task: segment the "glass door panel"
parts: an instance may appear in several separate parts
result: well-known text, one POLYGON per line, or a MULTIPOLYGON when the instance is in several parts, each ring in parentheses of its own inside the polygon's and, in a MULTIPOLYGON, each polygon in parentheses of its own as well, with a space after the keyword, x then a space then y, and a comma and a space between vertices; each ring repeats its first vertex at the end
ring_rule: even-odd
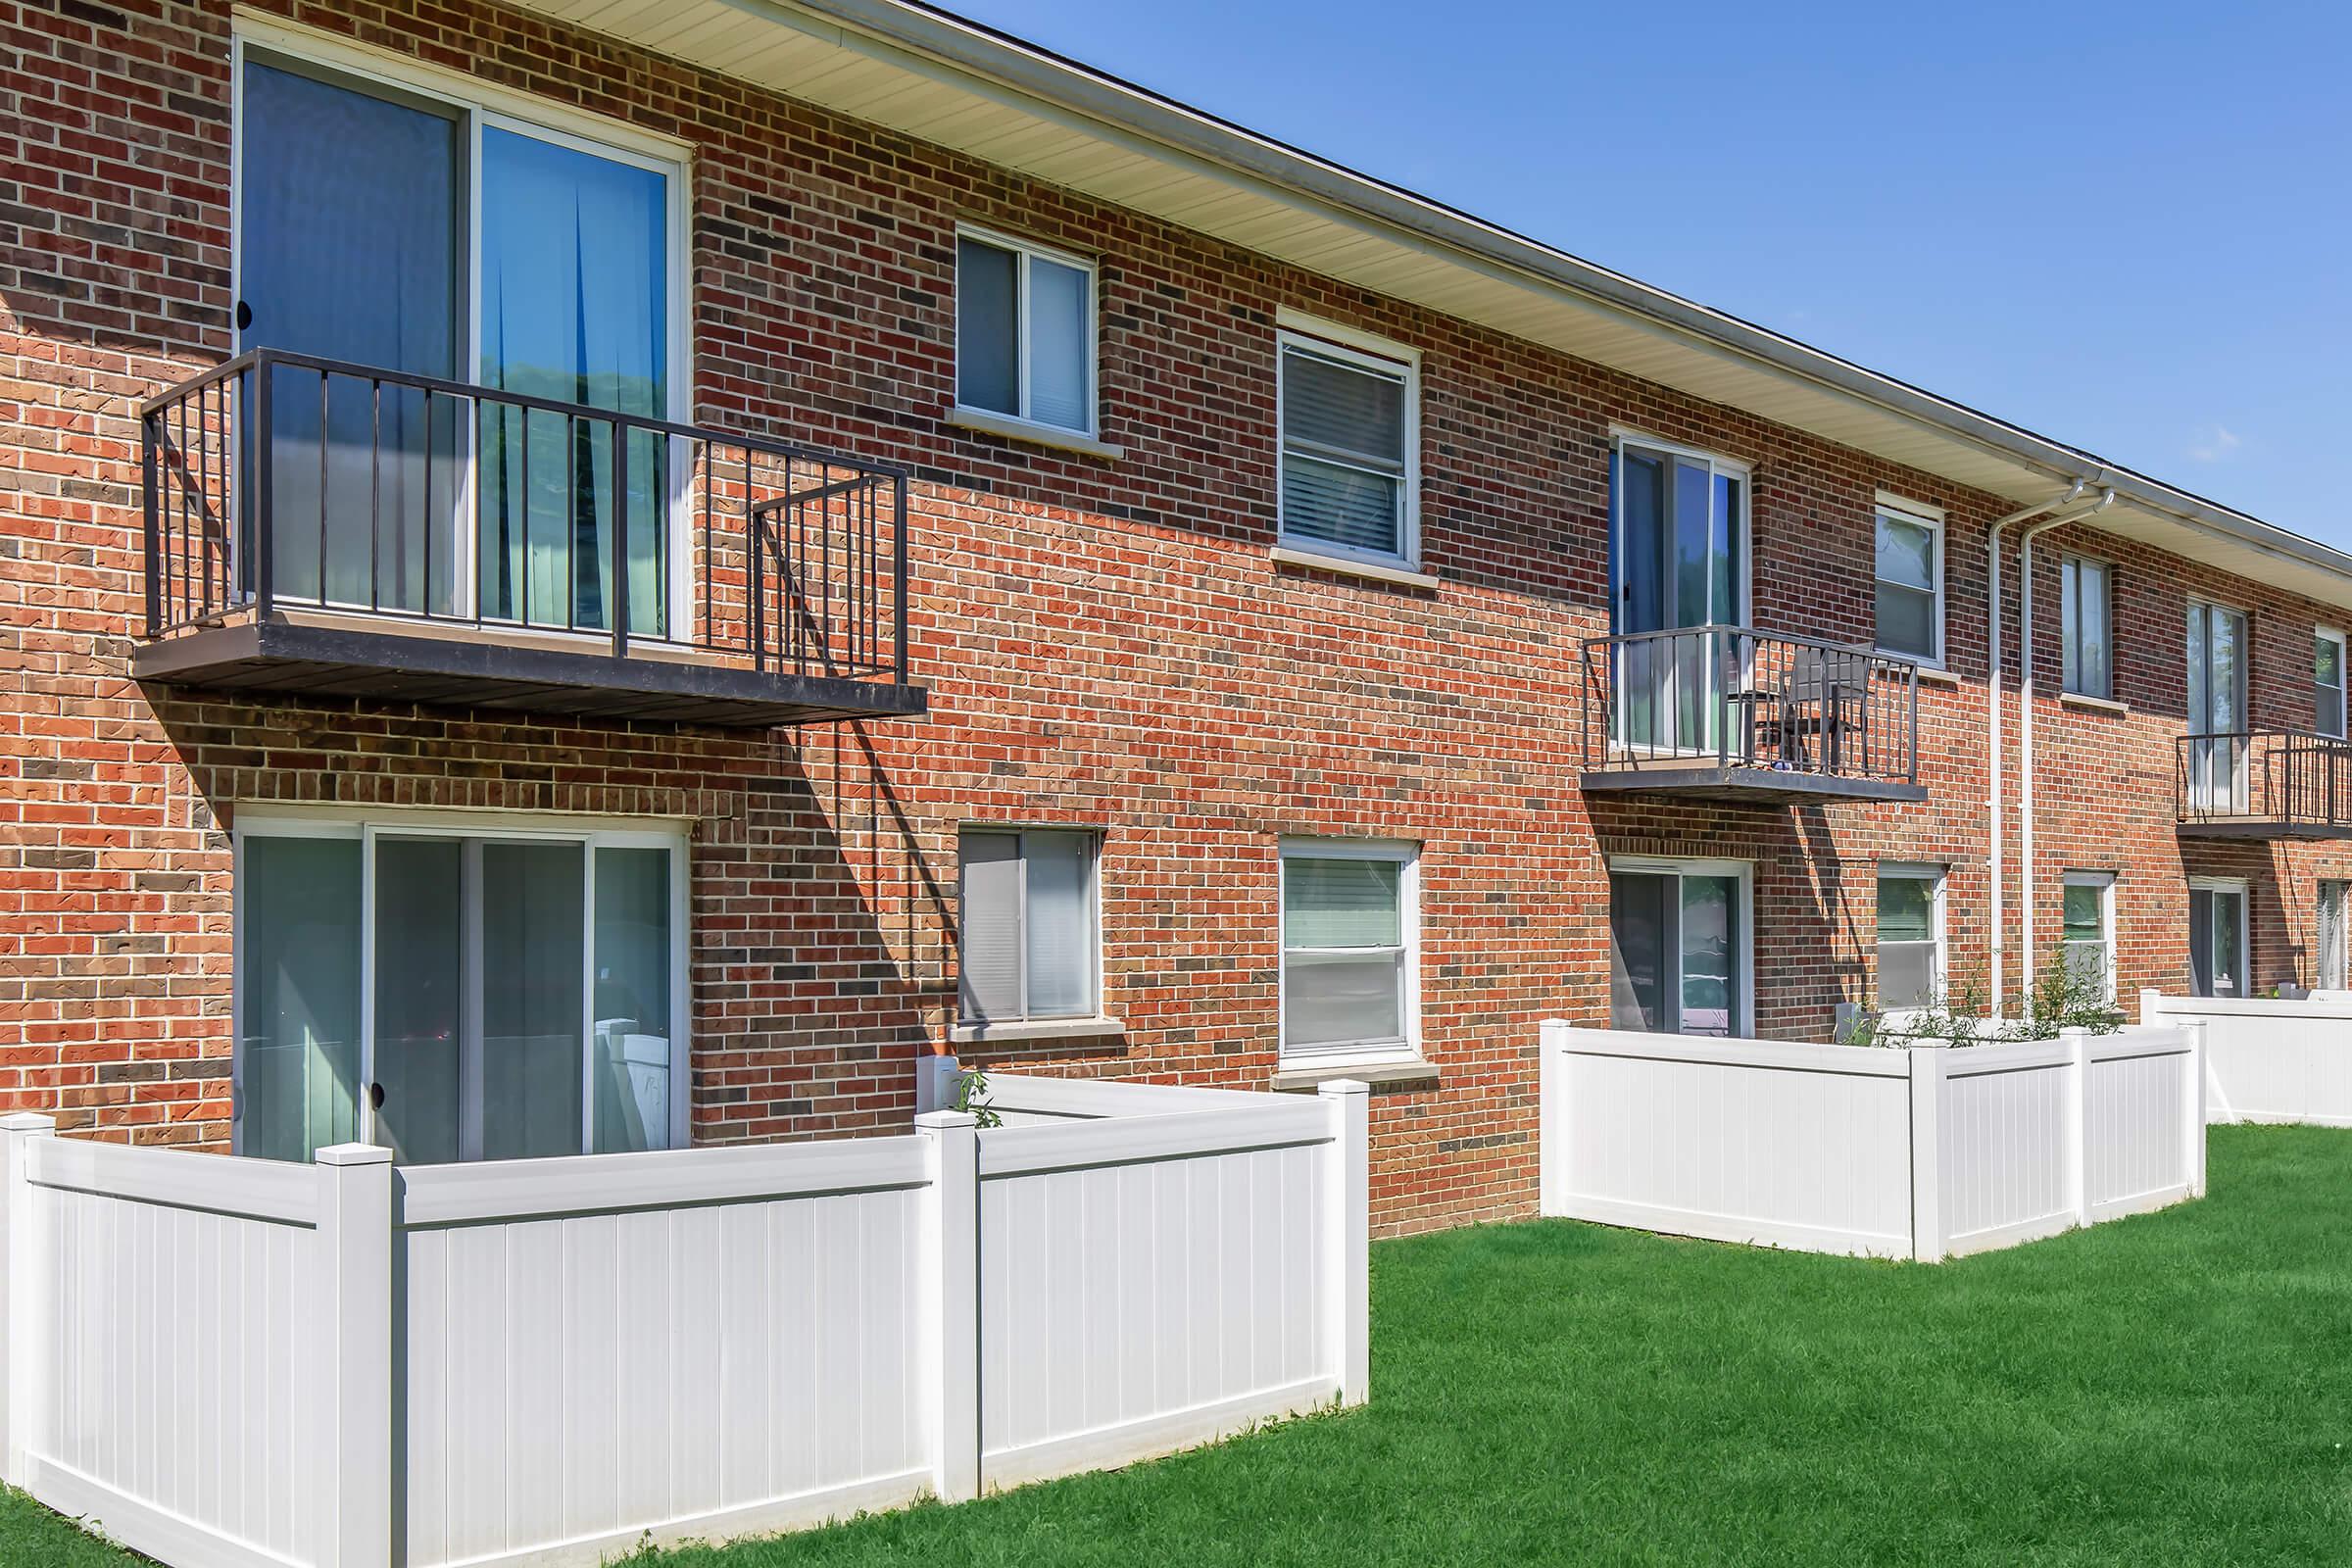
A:
POLYGON ((669 1147, 672 1000, 671 852, 663 848, 605 848, 595 852, 596 973, 593 1000, 594 1152, 600 1152, 659 1149, 669 1147))
POLYGON ((375 842, 375 1004, 372 1094, 381 1090, 375 1112, 375 1141, 392 1149, 402 1163, 444 1163, 462 1158, 462 1068, 466 949, 462 841, 445 838, 383 838, 375 842))
MULTIPOLYGON (((240 348, 270 347, 426 376, 453 377, 464 320, 459 269, 464 135, 454 110, 397 93, 248 59, 242 79, 237 265, 240 348)), ((366 379, 280 368, 272 377, 272 589, 278 599, 418 612, 453 612, 463 579, 454 525, 464 466, 457 403, 392 385, 376 393, 366 379)), ((252 584, 251 528, 240 539, 240 571, 252 584)))
MULTIPOLYGON (((660 171, 497 124, 481 130, 482 225, 480 274, 481 384, 532 396, 656 418, 668 416, 669 180, 660 171)), ((484 419, 485 462, 478 514, 485 615, 534 624, 608 631, 612 627, 613 528, 624 523, 630 632, 649 638, 668 635, 668 442, 643 430, 627 437, 625 498, 616 494, 613 423, 503 410, 484 419)))
POLYGON ((1675 1032, 1678 1020, 1670 969, 1675 915, 1674 879, 1671 875, 1612 872, 1610 878, 1612 1028, 1647 1032, 1675 1032))
POLYGON ((1739 1033, 1738 914, 1738 879, 1719 875, 1686 875, 1680 878, 1680 1033, 1728 1037, 1739 1033))
POLYGON ((2193 602, 2188 607, 2185 650, 2188 681, 2187 727, 2196 738, 2188 743, 2190 804, 2199 810, 2230 814, 2249 809, 2246 785, 2247 754, 2244 672, 2246 640, 2244 615, 2219 607, 2193 602))
POLYGON ((241 1032, 236 1044, 238 1151, 250 1156, 308 1161, 317 1149, 360 1137, 361 1070, 362 843, 357 839, 251 837, 241 846, 238 978, 241 1032))
POLYGON ((585 936, 585 847, 577 843, 481 842, 478 846, 479 953, 482 972, 478 1080, 481 1158, 497 1159, 578 1153, 583 1144, 585 936))
POLYGON ((2193 995, 2212 997, 2246 997, 2248 958, 2245 949, 2245 895, 2242 890, 2193 888, 2190 893, 2190 957, 2193 995))
POLYGON ((1716 749, 1723 728, 1726 664, 1739 654, 1735 639, 1690 628, 1736 625, 1740 615, 1738 556, 1740 481, 1698 461, 1630 446, 1620 449, 1616 472, 1617 524, 1613 538, 1616 630, 1642 639, 1619 648, 1617 740, 1624 745, 1684 751, 1716 749))

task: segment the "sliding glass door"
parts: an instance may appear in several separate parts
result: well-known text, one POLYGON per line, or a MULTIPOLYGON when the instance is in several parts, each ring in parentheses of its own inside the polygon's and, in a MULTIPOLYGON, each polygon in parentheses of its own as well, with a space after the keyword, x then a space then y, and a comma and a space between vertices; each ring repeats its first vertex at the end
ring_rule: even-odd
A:
POLYGON ((241 832, 238 889, 240 1032, 236 1059, 238 1149, 246 1153, 300 1160, 323 1144, 357 1139, 384 1144, 408 1164, 666 1148, 682 1136, 684 842, 662 830, 534 831, 305 818, 258 823, 241 832))
POLYGON ((1673 633, 1690 628, 1739 625, 1743 613, 1744 475, 1714 459, 1627 441, 1616 453, 1613 487, 1612 576, 1615 632, 1639 639, 1620 645, 1617 660, 1617 733, 1611 738, 1622 745, 1672 750, 1714 749, 1721 730, 1724 662, 1739 655, 1733 640, 1719 635, 1673 633))
POLYGON ((2189 942, 2192 995, 2205 997, 2242 998, 2248 995, 2249 953, 2246 886, 2241 882, 2215 879, 2192 881, 2189 889, 2190 920, 2189 942))
POLYGON ((2248 811, 2245 672, 2247 643, 2245 618, 2242 612, 2192 600, 2186 609, 2187 728, 2189 736, 2187 760, 2190 806, 2199 810, 2229 814, 2248 811))
POLYGON ((1610 947, 1613 1028, 1710 1036, 1745 1034, 1749 966, 1748 901, 1745 867, 1724 862, 1664 862, 1618 865, 1610 871, 1610 947))
MULTIPOLYGON (((272 347, 350 364, 654 419, 674 417, 679 166, 440 95, 251 49, 241 56, 237 248, 239 348, 272 347)), ((368 377, 282 369, 272 377, 272 596, 287 602, 602 632, 613 628, 624 583, 631 636, 668 638, 684 599, 672 493, 680 472, 667 436, 638 428, 620 442, 613 422, 488 405, 368 377)))

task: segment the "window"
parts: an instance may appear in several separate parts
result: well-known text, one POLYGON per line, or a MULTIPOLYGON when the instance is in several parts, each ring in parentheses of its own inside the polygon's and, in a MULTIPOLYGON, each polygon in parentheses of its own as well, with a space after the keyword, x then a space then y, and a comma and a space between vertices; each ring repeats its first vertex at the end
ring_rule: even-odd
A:
POLYGON ((1406 350, 1393 358, 1288 329, 1278 337, 1278 397, 1281 446, 1280 533, 1285 542, 1327 553, 1407 565, 1417 564, 1417 388, 1415 368, 1406 350))
POLYGON ((1081 259, 982 230, 958 230, 956 270, 956 402, 960 407, 1092 437, 1096 431, 1095 269, 1081 259))
POLYGON ((2246 617, 2242 612, 2193 599, 2186 607, 2184 658, 2187 667, 2186 755, 2192 809, 2217 814, 2242 813, 2247 808, 2249 745, 2246 730, 2246 658, 2248 646, 2246 617))
POLYGON ((2190 911, 2189 950, 2192 996, 2243 998, 2248 995, 2250 959, 2247 921, 2247 885, 2243 880, 2229 878, 2191 878, 2189 898, 2190 911))
POLYGON ((1877 517, 1876 564, 1877 587, 1877 646, 1879 650, 1935 664, 1942 658, 1941 553, 1942 520, 1881 502, 1877 517))
POLYGON ((1610 870, 1612 1026, 1621 1030, 1739 1037, 1746 1032, 1751 1008, 1749 949, 1750 913, 1749 868, 1740 861, 1613 861, 1610 870))
POLYGON ((2322 880, 2317 888, 2317 951, 2313 989, 2343 990, 2352 985, 2347 969, 2346 895, 2352 884, 2339 880, 2322 880))
POLYGON ((2346 677, 2344 633, 2321 627, 2315 633, 2315 729, 2322 735, 2339 737, 2346 736, 2346 677))
POLYGON ((2116 985, 2113 934, 2113 874, 2104 872, 2068 871, 2062 879, 2062 960, 2072 973, 2085 981, 2095 983, 2106 1000, 2113 1001, 2116 985))
POLYGON ((959 840, 960 986, 962 1018, 971 1023, 1092 1017, 1099 1012, 1099 935, 1096 876, 1098 838, 1093 832, 1053 829, 966 828, 959 840))
POLYGON ((1722 738, 1725 713, 1723 667, 1737 655, 1739 640, 1685 629, 1741 625, 1746 612, 1747 469, 1727 460, 1621 432, 1612 456, 1611 627, 1623 639, 1613 660, 1613 742, 1624 746, 1712 752, 1722 738))
POLYGON ((1878 1003, 1881 1009, 1895 1010, 1930 1006, 1939 999, 1944 970, 1943 869, 1932 865, 1881 865, 1877 882, 1877 932, 1878 1003))
POLYGON ((2107 564, 2076 557, 2066 557, 2061 564, 2062 588, 2061 601, 2064 691, 2101 699, 2112 699, 2111 606, 2112 568, 2107 564))
POLYGON ((683 828, 664 823, 582 827, 577 820, 417 814, 273 813, 243 811, 236 833, 235 1145, 240 1154, 305 1160, 321 1145, 355 1140, 387 1145, 402 1162, 426 1163, 670 1148, 684 1142, 688 1011, 685 932, 687 850, 683 828))
POLYGON ((1418 955, 1417 852, 1410 846, 1349 841, 1288 841, 1281 849, 1281 1054, 1284 1059, 1341 1062, 1413 1055, 1418 1052, 1418 955))
MULTIPOLYGON (((239 350, 278 348, 396 373, 386 382, 282 367, 273 373, 272 503, 283 517, 318 516, 318 528, 273 530, 271 575, 276 598, 351 610, 464 616, 555 629, 611 630, 622 593, 612 576, 615 529, 623 527, 627 630, 637 638, 677 638, 691 603, 684 506, 675 505, 670 445, 649 429, 627 436, 626 496, 615 493, 612 425, 428 394, 414 378, 451 380, 655 419, 685 414, 684 176, 677 148, 418 67, 415 80, 384 80, 381 62, 305 40, 300 54, 268 48, 241 19, 237 43, 235 270, 239 350)), ((254 531, 239 530, 240 577, 258 576, 254 531)))

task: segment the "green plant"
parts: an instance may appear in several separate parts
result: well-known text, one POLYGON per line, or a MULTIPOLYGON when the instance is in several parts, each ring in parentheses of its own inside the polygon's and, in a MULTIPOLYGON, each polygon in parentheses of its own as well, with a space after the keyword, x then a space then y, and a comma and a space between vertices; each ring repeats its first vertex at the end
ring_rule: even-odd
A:
POLYGON ((2113 1034, 2125 1021, 2109 998, 2106 969, 2075 961, 2061 944, 2053 950, 2025 996, 2026 1010, 2021 1017, 1998 1019, 1987 1017, 1983 991, 1973 983, 1941 989, 1926 1004, 1902 1009, 1899 1018, 1890 1019, 1885 1005, 1873 1004, 1844 1035, 1844 1044, 1896 1047, 1918 1044, 1942 1044, 1956 1047, 2056 1038, 2063 1030, 2080 1028, 2093 1034, 2113 1034))
POLYGON ((977 1128, 984 1130, 1001 1127, 1004 1122, 987 1099, 987 1077, 982 1071, 966 1070, 956 1074, 956 1087, 952 1108, 973 1115, 977 1128))

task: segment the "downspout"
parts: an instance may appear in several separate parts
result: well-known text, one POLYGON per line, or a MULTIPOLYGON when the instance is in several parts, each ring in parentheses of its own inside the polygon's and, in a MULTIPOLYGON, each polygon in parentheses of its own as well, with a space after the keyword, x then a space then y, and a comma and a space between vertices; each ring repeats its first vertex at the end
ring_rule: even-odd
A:
POLYGON ((2035 725, 2033 705, 2034 694, 2034 625, 2033 603, 2032 548, 2034 540, 2054 527, 2104 512, 2116 501, 2115 490, 2106 488, 2095 503, 2063 511, 2025 529, 2019 538, 2021 621, 2020 634, 2020 772, 2022 978, 2021 998, 2030 999, 2035 976, 2034 856, 2035 845, 2034 781, 2035 725))
POLYGON ((1994 521, 1987 529, 1988 575, 1987 690, 1987 806, 1989 832, 1989 990, 1993 1017, 2005 1017, 2004 839, 2002 759, 2002 692, 2003 667, 2001 536, 2010 525, 2076 502, 2087 487, 2087 480, 2078 477, 2067 491, 2047 501, 2021 509, 1994 521))

